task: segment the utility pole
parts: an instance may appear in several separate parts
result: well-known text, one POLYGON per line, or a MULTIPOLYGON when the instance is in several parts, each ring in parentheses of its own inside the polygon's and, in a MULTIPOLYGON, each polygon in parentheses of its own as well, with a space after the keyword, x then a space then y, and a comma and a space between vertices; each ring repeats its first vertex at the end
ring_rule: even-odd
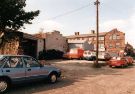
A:
POLYGON ((98 59, 99 45, 99 4, 100 4, 99 0, 96 0, 96 2, 94 2, 94 5, 96 5, 96 62, 94 62, 95 64, 94 65, 95 67, 99 67, 98 59))

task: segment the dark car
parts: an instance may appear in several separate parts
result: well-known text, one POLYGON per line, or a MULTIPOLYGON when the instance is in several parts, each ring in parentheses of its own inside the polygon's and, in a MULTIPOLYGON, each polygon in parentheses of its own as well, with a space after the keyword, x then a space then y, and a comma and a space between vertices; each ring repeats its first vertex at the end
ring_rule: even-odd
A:
POLYGON ((44 66, 39 63, 36 59, 30 56, 22 55, 0 55, 0 93, 3 93, 7 91, 10 87, 11 86, 14 84, 19 84, 21 83, 34 81, 39 80, 43 80, 47 78, 51 83, 55 83, 60 76, 61 76, 61 72, 60 69, 53 67, 54 66, 44 65, 44 66))

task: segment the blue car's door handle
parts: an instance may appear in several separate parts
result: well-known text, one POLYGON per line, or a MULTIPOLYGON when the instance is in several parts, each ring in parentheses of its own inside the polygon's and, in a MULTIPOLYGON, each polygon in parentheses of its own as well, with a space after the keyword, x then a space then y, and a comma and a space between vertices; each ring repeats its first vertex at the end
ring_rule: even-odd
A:
POLYGON ((10 72, 10 70, 6 70, 6 72, 10 72))
POLYGON ((28 69, 28 71, 31 71, 31 69, 28 69))

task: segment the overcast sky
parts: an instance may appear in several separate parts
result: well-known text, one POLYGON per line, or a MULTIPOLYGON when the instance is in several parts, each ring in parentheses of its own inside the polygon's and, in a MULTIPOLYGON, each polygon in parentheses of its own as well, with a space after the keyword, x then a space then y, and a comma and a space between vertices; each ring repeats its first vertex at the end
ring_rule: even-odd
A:
MULTIPOLYGON (((95 11, 95 7, 94 2, 97 0, 27 0, 27 4, 26 9, 27 11, 36 10, 40 10, 40 15, 33 20, 33 24, 31 25, 25 25, 26 29, 21 30, 24 32, 30 33, 31 34, 36 33, 41 29, 39 28, 44 28, 44 32, 49 32, 53 30, 58 30, 64 35, 73 35, 75 31, 76 32, 84 33, 88 33, 93 29, 95 29, 96 22, 95 15, 96 15, 95 11), (56 16, 75 10, 85 6, 89 6, 77 11, 60 17, 56 17, 56 16)), ((135 0, 98 0, 101 2, 100 5, 100 32, 104 32, 109 31, 115 28, 119 28, 117 29, 123 32, 126 33, 126 42, 128 42, 135 46, 135 21, 135 0)))

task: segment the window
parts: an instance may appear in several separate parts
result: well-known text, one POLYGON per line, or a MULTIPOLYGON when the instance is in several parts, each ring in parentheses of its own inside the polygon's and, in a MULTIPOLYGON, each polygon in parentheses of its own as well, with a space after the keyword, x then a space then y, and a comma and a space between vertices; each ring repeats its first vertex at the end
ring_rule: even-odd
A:
POLYGON ((112 48, 113 47, 111 43, 109 46, 109 48, 112 48))
POLYGON ((120 36, 115 34, 112 35, 112 37, 111 35, 109 39, 111 40, 114 39, 112 40, 120 39, 120 36))
POLYGON ((90 42, 92 39, 93 38, 89 38, 90 42))
POLYGON ((77 40, 80 40, 80 38, 77 38, 77 40))
POLYGON ((99 40, 104 40, 104 37, 99 37, 99 40))
POLYGON ((26 67, 40 67, 40 63, 39 65, 38 61, 31 57, 24 57, 24 60, 26 67))
POLYGON ((117 35, 117 39, 120 39, 120 37, 121 36, 117 35))
POLYGON ((104 44, 99 44, 99 48, 104 48, 104 44))
POLYGON ((4 66, 6 68, 22 68, 23 67, 23 63, 21 59, 21 57, 9 57, 9 59, 4 66))
POLYGON ((120 43, 116 43, 116 48, 119 47, 120 47, 120 43))
POLYGON ((1 56, 0 57, 0 67, 2 67, 4 63, 8 60, 7 57, 1 56))
POLYGON ((115 34, 113 34, 113 38, 114 40, 117 39, 117 35, 115 34))

